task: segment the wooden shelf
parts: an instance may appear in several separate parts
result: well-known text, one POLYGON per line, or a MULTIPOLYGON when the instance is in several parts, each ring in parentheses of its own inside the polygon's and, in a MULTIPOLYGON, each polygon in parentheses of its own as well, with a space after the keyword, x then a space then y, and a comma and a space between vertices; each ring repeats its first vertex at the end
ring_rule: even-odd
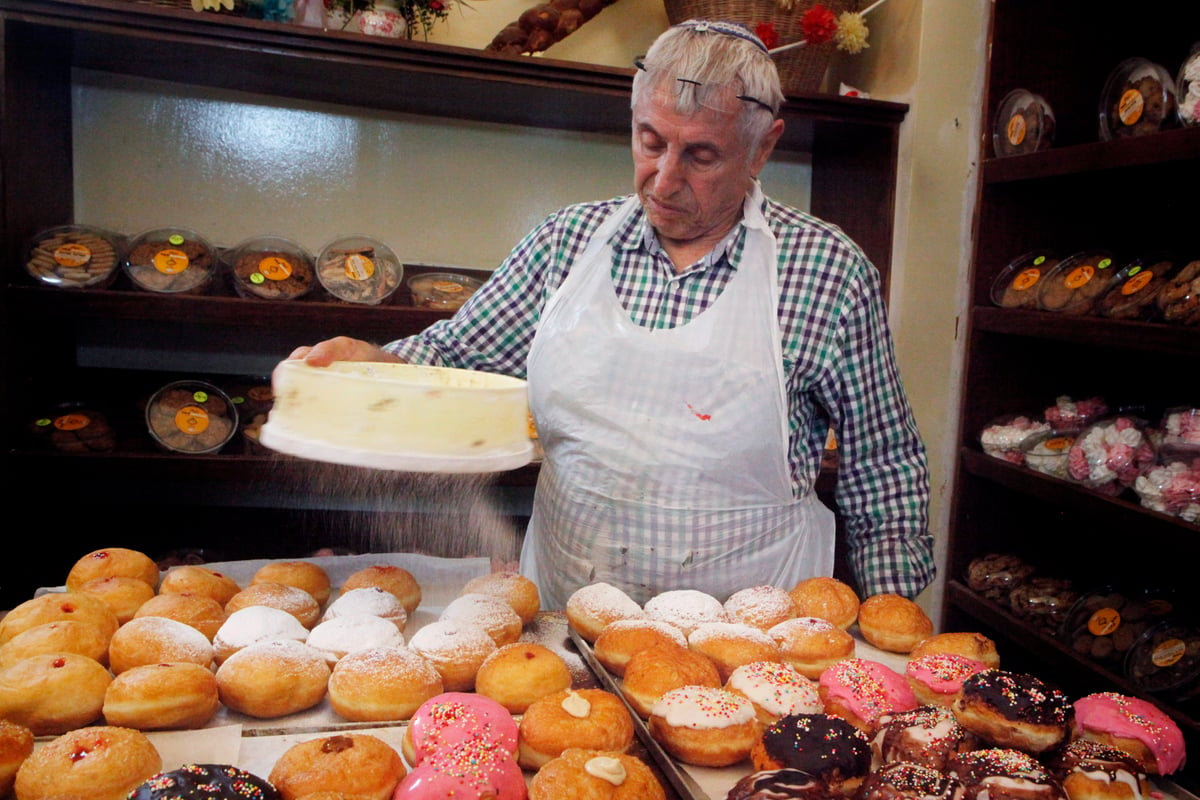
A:
POLYGON ((972 323, 978 331, 1039 339, 1126 351, 1146 352, 1151 351, 1188 356, 1193 356, 1200 351, 1200 328, 1160 323, 1109 320, 1091 316, 1075 317, 1044 312, 984 306, 972 309, 972 323))
POLYGON ((1062 177, 1074 177, 1086 173, 1099 173, 1136 167, 1167 165, 1194 158, 1200 150, 1200 127, 1164 131, 1151 135, 1108 142, 1094 142, 1059 148, 1053 148, 1029 154, 988 159, 983 162, 982 181, 988 185, 1062 177))

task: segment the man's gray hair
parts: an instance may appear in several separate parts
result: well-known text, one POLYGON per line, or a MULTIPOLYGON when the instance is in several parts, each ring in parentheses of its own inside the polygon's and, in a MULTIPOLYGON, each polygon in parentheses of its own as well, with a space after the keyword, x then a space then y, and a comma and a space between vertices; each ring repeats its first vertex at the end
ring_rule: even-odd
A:
MULTIPOLYGON (((633 81, 631 107, 668 81, 672 83, 682 78, 687 82, 676 95, 676 110, 687 115, 699 111, 701 92, 686 89, 694 84, 703 87, 729 86, 731 95, 741 95, 759 101, 735 101, 741 108, 740 122, 744 141, 753 148, 765 135, 784 100, 777 68, 761 41, 749 30, 733 23, 691 20, 671 27, 656 39, 641 62, 644 68, 638 70, 633 81), (770 107, 769 112, 758 103, 770 107)), ((676 85, 667 86, 674 92, 676 85)))

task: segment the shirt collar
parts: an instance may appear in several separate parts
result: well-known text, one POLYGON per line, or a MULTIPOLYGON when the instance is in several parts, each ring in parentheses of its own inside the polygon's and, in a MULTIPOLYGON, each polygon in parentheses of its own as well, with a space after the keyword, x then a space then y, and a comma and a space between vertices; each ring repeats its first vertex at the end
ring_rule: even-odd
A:
MULTIPOLYGON (((615 234, 611 241, 614 250, 623 251, 642 250, 649 254, 665 253, 656 233, 640 205, 635 212, 615 234)), ((701 271, 709 267, 723 263, 732 269, 736 269, 736 264, 731 257, 745 228, 743 221, 739 220, 724 238, 703 258, 689 268, 686 272, 701 271)))

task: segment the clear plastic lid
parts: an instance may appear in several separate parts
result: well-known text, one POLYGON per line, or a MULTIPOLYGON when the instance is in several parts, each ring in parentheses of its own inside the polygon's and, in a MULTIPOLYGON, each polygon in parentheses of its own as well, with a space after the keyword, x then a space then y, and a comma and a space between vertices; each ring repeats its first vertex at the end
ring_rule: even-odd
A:
POLYGON ((453 311, 462 306, 482 285, 482 281, 462 274, 443 272, 414 275, 408 279, 407 284, 412 296, 413 306, 437 310, 453 311))
POLYGON ((121 238, 118 234, 99 227, 80 225, 65 225, 40 230, 30 241, 25 251, 25 268, 30 275, 43 284, 64 288, 106 288, 117 277, 121 255, 121 238))
POLYGON ((155 392, 146 405, 145 417, 148 430, 154 440, 166 450, 189 454, 215 453, 225 446, 236 433, 238 426, 238 414, 235 406, 227 394, 213 384, 196 380, 183 380, 170 383, 155 392))
POLYGON ((995 305, 1006 308, 1017 308, 1038 309, 1038 286, 1044 276, 1061 261, 1055 252, 1045 249, 1039 249, 1022 254, 1007 265, 994 279, 991 289, 991 299, 995 305))
POLYGON ((1048 431, 1026 439, 1021 445, 1024 465, 1031 470, 1060 479, 1068 479, 1068 455, 1076 437, 1070 432, 1048 431))
POLYGON ((1066 644, 1079 654, 1101 663, 1120 669, 1130 651, 1145 632, 1171 614, 1174 609, 1174 598, 1170 591, 1146 588, 1105 585, 1081 595, 1071 608, 1064 621, 1061 633, 1066 644))
POLYGON ((1159 292, 1156 299, 1161 318, 1167 323, 1189 325, 1200 324, 1200 259, 1184 264, 1166 283, 1159 292))
POLYGON ((1005 460, 1018 465, 1024 463, 1022 445, 1031 438, 1050 431, 1050 426, 1035 414, 1012 413, 1000 416, 987 424, 980 433, 980 444, 986 455, 1005 460))
POLYGON ((1181 65, 1176 80, 1178 107, 1177 114, 1181 124, 1188 127, 1200 124, 1200 41, 1192 46, 1188 56, 1181 65))
POLYGON ((112 452, 116 447, 117 435, 106 414, 92 405, 79 401, 58 403, 43 413, 39 412, 30 423, 29 430, 35 441, 60 451, 69 453, 112 452))
POLYGON ((1062 260, 1043 277, 1038 286, 1038 304, 1042 310, 1069 315, 1085 315, 1091 312, 1097 300, 1109 287, 1117 271, 1114 254, 1104 249, 1093 249, 1078 252, 1062 260))
POLYGON ((1097 315, 1113 319, 1136 320, 1148 320, 1157 316, 1159 310, 1155 300, 1160 290, 1174 275, 1182 264, 1179 260, 1165 254, 1153 254, 1136 259, 1120 269, 1114 276, 1110 287, 1098 300, 1094 310, 1097 315))
POLYGON ((1102 141, 1144 135, 1177 126, 1178 122, 1176 106, 1176 87, 1173 77, 1160 65, 1140 57, 1125 59, 1110 73, 1101 95, 1099 110, 1099 136, 1102 141))
POLYGON ((323 248, 317 260, 317 273, 320 283, 332 296, 347 302, 372 305, 380 304, 392 295, 401 284, 404 271, 403 264, 392 250, 385 244, 368 236, 352 235, 333 240, 323 248))
POLYGON ((1054 404, 1044 409, 1042 416, 1056 432, 1076 433, 1093 422, 1109 414, 1108 402, 1102 397, 1096 396, 1076 400, 1068 395, 1061 395, 1055 398, 1054 404))
POLYGON ((301 245, 285 237, 276 235, 263 235, 244 240, 223 254, 223 260, 228 266, 230 278, 237 293, 244 297, 271 300, 288 300, 300 298, 310 293, 316 282, 314 260, 311 253, 301 245))
POLYGON ((1177 617, 1162 620, 1142 633, 1127 653, 1124 663, 1124 675, 1140 691, 1180 701, 1194 697, 1200 689, 1200 627, 1177 617))
POLYGON ((997 109, 994 123, 993 142, 995 153, 998 157, 1030 153, 1049 148, 1053 144, 1056 123, 1052 108, 1042 96, 1025 89, 1015 89, 1003 97, 997 109))
POLYGON ((1068 454, 1068 475, 1070 479, 1101 493, 1115 495, 1125 488, 1132 487, 1137 478, 1156 462, 1156 454, 1145 421, 1130 415, 1116 415, 1090 424, 1079 433, 1068 454))
POLYGON ((125 258, 125 269, 131 280, 136 286, 147 291, 159 293, 204 293, 212 283, 218 267, 218 261, 215 250, 206 238, 194 231, 180 227, 163 227, 146 231, 134 237, 129 243, 125 258))

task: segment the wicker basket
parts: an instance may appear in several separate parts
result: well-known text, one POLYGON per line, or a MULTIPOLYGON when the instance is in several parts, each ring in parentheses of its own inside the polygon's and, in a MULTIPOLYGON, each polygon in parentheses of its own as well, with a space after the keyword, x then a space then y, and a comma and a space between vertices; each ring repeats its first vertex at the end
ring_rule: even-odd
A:
MULTIPOLYGON (((780 39, 780 45, 790 44, 804 38, 800 23, 801 15, 816 3, 806 0, 796 0, 791 9, 786 11, 779 8, 775 0, 664 0, 667 16, 672 25, 691 19, 721 20, 745 24, 752 30, 760 23, 773 22, 780 39)), ((833 41, 816 45, 809 44, 774 55, 785 95, 810 94, 818 91, 835 47, 833 41)), ((836 15, 857 9, 857 0, 820 0, 822 4, 836 15)))

